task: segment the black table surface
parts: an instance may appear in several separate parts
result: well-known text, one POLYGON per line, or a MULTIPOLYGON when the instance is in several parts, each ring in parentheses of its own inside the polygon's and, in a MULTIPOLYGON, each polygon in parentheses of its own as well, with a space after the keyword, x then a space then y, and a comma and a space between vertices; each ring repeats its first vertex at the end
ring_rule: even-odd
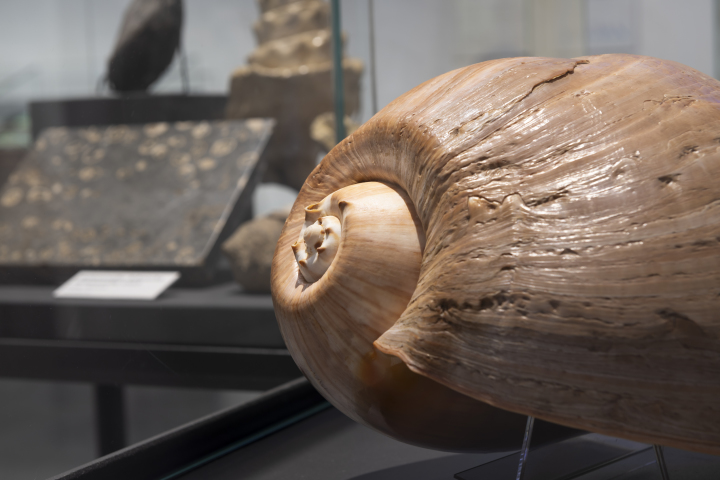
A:
POLYGON ((0 285, 0 376, 5 377, 87 382, 118 385, 127 384, 187 387, 264 390, 298 377, 300 373, 286 349, 278 328, 270 296, 245 294, 234 282, 199 288, 171 288, 153 301, 56 299, 52 295, 54 285, 0 285))
MULTIPOLYGON (((511 480, 515 478, 518 455, 511 452, 499 452, 480 454, 458 454, 425 449, 401 443, 354 422, 335 409, 331 408, 286 429, 184 474, 171 477, 181 480, 285 480, 294 479, 339 480, 448 480, 455 478, 485 480, 511 480)), ((575 476, 557 476, 549 473, 558 468, 556 464, 570 461, 569 454, 578 465, 586 466, 582 458, 586 453, 577 447, 578 443, 597 444, 618 442, 622 445, 635 443, 593 434, 530 451, 524 480, 642 480, 662 480, 651 447, 635 444, 640 453, 613 464, 575 476)), ((665 455, 671 475, 669 480, 717 480, 720 476, 720 458, 665 448, 665 455)))
MULTIPOLYGON (((467 480, 509 480, 516 477, 517 452, 493 452, 462 454, 435 451, 401 443, 354 422, 332 407, 303 378, 281 386, 250 402, 200 419, 60 475, 53 480, 115 480, 130 478, 138 480, 286 480, 290 479, 337 480, 449 480, 455 478, 467 480)), ((651 446, 594 434, 588 434, 530 449, 525 480, 607 480, 660 480, 660 473, 651 446), (591 459, 599 446, 622 454, 615 463, 589 463, 596 468, 585 468, 581 457, 591 459), (549 474, 564 464, 574 464, 571 476, 549 474)), ((720 458, 669 448, 664 448, 671 480, 717 480, 720 476, 720 458)))
POLYGON ((118 342, 140 342, 164 344, 229 346, 236 347, 285 348, 277 325, 270 295, 245 294, 237 284, 231 282, 201 288, 170 288, 154 301, 57 299, 51 295, 56 286, 39 285, 0 285, 0 337, 9 338, 72 340, 118 342))
POLYGON ((254 443, 176 478, 184 480, 236 480, 240 478, 256 480, 283 480, 304 478, 318 480, 345 480, 452 479, 454 474, 507 455, 508 451, 483 454, 458 454, 420 448, 399 442, 374 431, 351 420, 334 408, 329 408, 287 429, 254 443))
POLYGON ((399 442, 352 421, 322 399, 306 380, 300 379, 281 386, 250 402, 198 420, 60 475, 54 480, 111 480, 129 478, 148 480, 177 478, 188 479, 326 479, 341 480, 345 479, 452 478, 452 474, 508 454, 504 452, 481 454, 457 454, 424 449, 399 442))

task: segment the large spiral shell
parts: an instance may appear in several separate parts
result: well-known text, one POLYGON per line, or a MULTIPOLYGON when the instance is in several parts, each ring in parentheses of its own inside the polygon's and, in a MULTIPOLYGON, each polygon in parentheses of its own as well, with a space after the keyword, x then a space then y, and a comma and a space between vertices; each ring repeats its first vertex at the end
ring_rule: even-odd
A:
POLYGON ((678 63, 632 55, 604 55, 573 59, 519 58, 491 61, 454 71, 428 81, 397 99, 330 152, 305 182, 279 241, 273 265, 273 294, 277 317, 289 349, 306 375, 333 403, 354 418, 407 441, 457 449, 444 432, 489 428, 518 419, 490 406, 596 432, 716 454, 720 451, 720 82, 678 63), (308 206, 344 202, 363 214, 360 221, 342 217, 339 247, 316 281, 304 279, 292 250, 304 230, 308 206), (422 421, 423 415, 434 416, 444 401, 449 411, 461 404, 477 424, 451 426, 422 421), (440 393, 437 401, 401 394, 413 388, 389 377, 395 371, 440 393), (392 426, 404 407, 419 421, 416 430, 392 426), (390 227, 403 216, 404 241, 395 241, 390 227), (388 199, 363 201, 362 189, 382 192, 388 199), (384 408, 387 401, 401 404, 395 410, 384 408))

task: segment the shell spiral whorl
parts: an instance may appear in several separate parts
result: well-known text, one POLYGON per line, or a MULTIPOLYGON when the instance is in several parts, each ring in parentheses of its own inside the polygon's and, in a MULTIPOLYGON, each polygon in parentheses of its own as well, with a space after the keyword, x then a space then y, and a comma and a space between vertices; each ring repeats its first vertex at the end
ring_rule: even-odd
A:
MULTIPOLYGON (((454 71, 431 80, 395 100, 331 152, 307 179, 279 241, 273 265, 273 295, 277 317, 291 353, 310 380, 337 406, 355 419, 408 441, 452 448, 440 427, 429 423, 414 430, 397 427, 397 411, 382 410, 391 397, 402 403, 403 382, 375 382, 367 373, 406 368, 405 376, 463 394, 441 400, 453 405, 470 397, 507 410, 597 432, 716 454, 720 452, 720 229, 720 82, 679 64, 641 56, 605 55, 575 59, 518 58, 491 61, 454 71), (335 260, 311 288, 302 279, 291 248, 305 223, 305 208, 349 186, 359 203, 363 188, 381 184, 403 198, 426 242, 413 279, 389 302, 386 287, 404 282, 413 275, 388 262, 368 263, 367 254, 345 243, 350 233, 343 218, 341 238, 335 260), (368 278, 337 277, 337 272, 361 268, 368 278), (373 324, 376 312, 384 312, 382 320, 373 324)), ((466 405, 486 425, 502 410, 466 405)), ((436 411, 431 400, 416 417, 436 411)), ((376 217, 363 228, 368 231, 380 224, 376 217)), ((395 256, 373 253, 390 261, 395 256)))
POLYGON ((515 439, 500 430, 501 422, 521 428, 522 417, 495 409, 412 372, 398 358, 382 354, 372 343, 399 318, 409 301, 417 283, 425 240, 423 230, 407 195, 397 187, 379 182, 365 182, 342 188, 297 212, 304 217, 297 240, 290 248, 282 250, 283 264, 287 267, 289 249, 298 261, 289 268, 275 269, 276 307, 289 306, 280 324, 285 336, 303 336, 299 343, 287 342, 302 370, 331 402, 354 419, 409 442, 432 447, 456 450, 476 449, 488 441, 480 432, 492 423, 498 427, 492 437, 496 448, 514 445, 515 439), (337 250, 333 253, 333 235, 341 236, 337 250), (292 333, 287 332, 288 323, 292 324, 292 333))
POLYGON ((338 215, 333 215, 331 209, 318 205, 313 205, 306 208, 306 220, 298 240, 292 247, 301 273, 304 279, 309 282, 314 282, 320 279, 327 270, 334 259, 339 247, 341 230, 341 221, 338 215))

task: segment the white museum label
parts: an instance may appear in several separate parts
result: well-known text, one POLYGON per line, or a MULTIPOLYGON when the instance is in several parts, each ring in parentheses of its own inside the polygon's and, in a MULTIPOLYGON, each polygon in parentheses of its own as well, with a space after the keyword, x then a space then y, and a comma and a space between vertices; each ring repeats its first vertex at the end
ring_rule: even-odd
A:
POLYGON ((181 276, 179 272, 143 271, 105 271, 81 270, 54 291, 53 297, 60 298, 109 299, 154 300, 181 276))

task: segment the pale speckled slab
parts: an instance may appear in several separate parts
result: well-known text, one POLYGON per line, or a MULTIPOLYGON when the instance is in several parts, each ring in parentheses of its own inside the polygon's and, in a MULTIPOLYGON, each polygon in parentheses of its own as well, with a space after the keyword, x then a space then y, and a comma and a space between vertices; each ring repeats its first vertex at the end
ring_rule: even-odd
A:
POLYGON ((78 128, 51 128, 44 131, 28 155, 11 175, 0 191, 0 267, 65 266, 168 266, 187 267, 202 266, 229 225, 243 190, 252 188, 248 184, 261 165, 261 154, 272 132, 273 120, 250 119, 243 121, 187 122, 78 128))

